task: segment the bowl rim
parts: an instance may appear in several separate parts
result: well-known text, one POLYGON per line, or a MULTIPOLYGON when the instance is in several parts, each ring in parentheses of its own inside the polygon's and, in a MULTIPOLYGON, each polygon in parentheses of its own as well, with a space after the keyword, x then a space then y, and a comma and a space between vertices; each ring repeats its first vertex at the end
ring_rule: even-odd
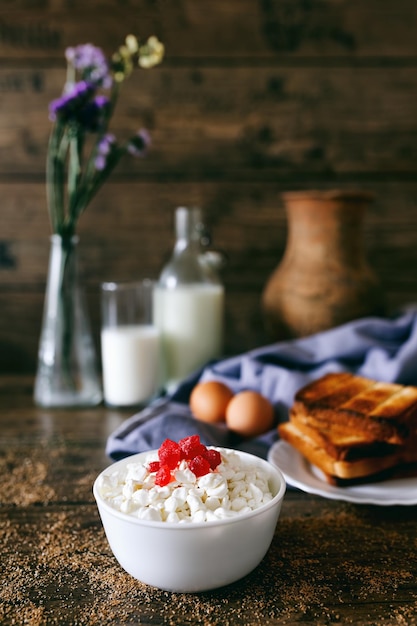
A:
POLYGON ((114 470, 118 466, 123 466, 131 462, 139 461, 151 454, 157 453, 157 450, 149 450, 127 456, 113 463, 102 470, 96 478, 93 484, 93 494, 98 506, 102 507, 106 512, 115 517, 138 526, 143 526, 158 529, 167 529, 180 531, 184 531, 194 529, 228 525, 239 523, 243 521, 257 516, 276 506, 279 502, 283 500, 287 487, 285 478, 281 470, 267 460, 250 453, 231 448, 214 446, 206 446, 220 451, 224 450, 236 452, 242 458, 255 460, 261 466, 267 468, 271 476, 275 474, 279 481, 279 488, 277 492, 270 501, 253 510, 234 516, 220 519, 201 522, 170 522, 139 519, 128 513, 124 513, 116 509, 106 502, 99 492, 99 483, 103 476, 114 470))

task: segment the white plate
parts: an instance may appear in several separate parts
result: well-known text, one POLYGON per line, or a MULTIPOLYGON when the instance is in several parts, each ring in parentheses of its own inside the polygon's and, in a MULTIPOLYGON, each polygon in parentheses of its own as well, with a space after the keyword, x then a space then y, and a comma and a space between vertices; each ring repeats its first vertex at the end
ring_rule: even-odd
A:
POLYGON ((284 475, 288 485, 298 488, 305 492, 322 496, 326 498, 362 504, 387 505, 417 505, 417 477, 387 480, 382 482, 348 487, 336 487, 328 484, 317 469, 312 466, 298 451, 285 441, 280 440, 274 443, 268 452, 268 460, 280 469, 284 475))

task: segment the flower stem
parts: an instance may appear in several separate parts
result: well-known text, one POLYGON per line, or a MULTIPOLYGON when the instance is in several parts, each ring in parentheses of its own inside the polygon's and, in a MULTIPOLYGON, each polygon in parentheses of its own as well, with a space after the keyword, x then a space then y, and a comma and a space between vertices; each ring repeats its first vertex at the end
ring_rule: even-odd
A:
POLYGON ((75 285, 76 261, 74 256, 76 253, 75 249, 76 243, 72 237, 62 237, 61 242, 62 249, 61 270, 59 289, 59 305, 62 313, 61 317, 62 325, 62 371, 65 382, 68 389, 73 390, 76 388, 76 382, 73 371, 72 362, 72 353, 74 337, 74 313, 76 302, 77 294, 74 289, 75 285))

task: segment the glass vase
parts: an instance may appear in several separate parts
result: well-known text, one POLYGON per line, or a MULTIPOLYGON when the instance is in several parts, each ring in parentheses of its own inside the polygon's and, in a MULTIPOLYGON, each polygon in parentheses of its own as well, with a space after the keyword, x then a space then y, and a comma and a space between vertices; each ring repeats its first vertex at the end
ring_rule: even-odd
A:
POLYGON ((78 264, 78 237, 65 238, 54 234, 51 238, 51 244, 42 327, 39 344, 38 361, 34 392, 35 404, 45 407, 77 407, 94 406, 100 403, 102 399, 101 379, 99 375, 95 347, 91 331, 84 293, 80 283, 78 264))

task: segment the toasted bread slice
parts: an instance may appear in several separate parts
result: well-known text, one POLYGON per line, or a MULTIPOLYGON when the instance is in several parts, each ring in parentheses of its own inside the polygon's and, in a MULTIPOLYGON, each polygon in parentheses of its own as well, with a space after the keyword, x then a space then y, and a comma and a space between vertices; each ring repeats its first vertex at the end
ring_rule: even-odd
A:
POLYGON ((349 479, 344 479, 329 475, 324 474, 325 481, 333 486, 342 487, 347 487, 349 486, 379 482, 390 479, 408 478, 417 476, 417 462, 412 462, 410 463, 401 463, 390 468, 388 468, 370 476, 366 476, 361 478, 349 479))
POLYGON ((313 440, 317 445, 325 450, 329 455, 336 460, 352 460, 360 458, 383 456, 397 451, 397 445, 384 442, 376 441, 366 433, 361 433, 347 432, 344 426, 335 425, 330 426, 319 422, 315 422, 314 418, 306 416, 300 416, 291 414, 291 421, 300 431, 313 440))
POLYGON ((393 444, 402 444, 417 432, 417 387, 375 381, 348 373, 334 373, 325 376, 318 380, 314 381, 297 392, 291 412, 292 415, 312 419, 323 428, 333 428, 336 423, 348 434, 357 435, 361 434, 371 441, 393 444))
POLYGON ((340 460, 331 455, 311 436, 305 432, 301 431, 292 420, 279 425, 278 429, 281 438, 289 443, 295 448, 313 465, 320 469, 329 483, 334 484, 350 484, 361 481, 371 482, 380 478, 383 472, 396 468, 402 464, 417 462, 417 446, 413 444, 406 447, 402 446, 396 446, 388 453, 380 456, 364 457, 348 460, 340 460))

